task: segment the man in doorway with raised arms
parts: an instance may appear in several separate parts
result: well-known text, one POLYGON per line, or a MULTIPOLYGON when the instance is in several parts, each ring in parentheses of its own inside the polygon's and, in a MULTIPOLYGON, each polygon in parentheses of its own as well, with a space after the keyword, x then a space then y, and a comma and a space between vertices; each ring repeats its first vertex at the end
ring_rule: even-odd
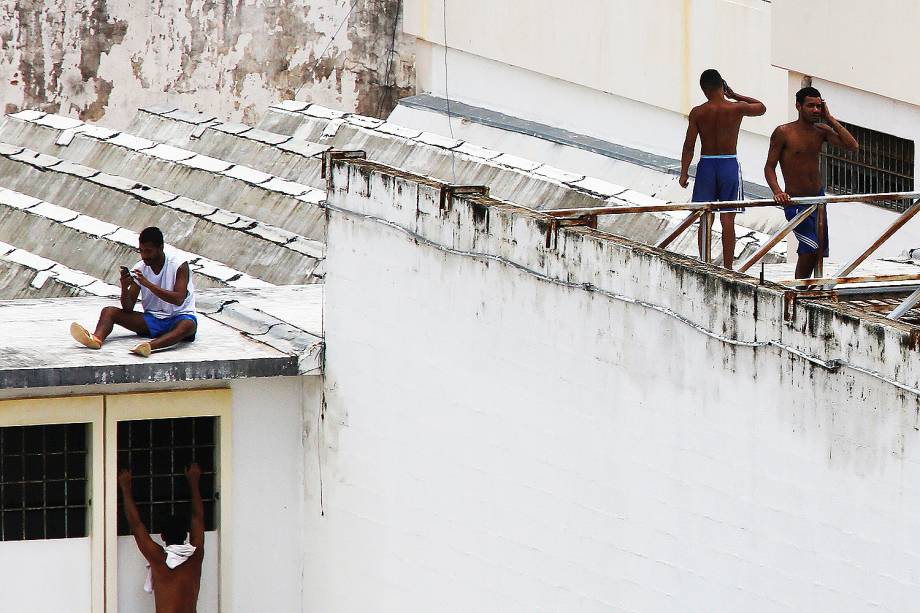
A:
POLYGON ((121 293, 120 299, 121 307, 103 307, 94 333, 90 334, 87 329, 75 322, 71 324, 70 334, 78 342, 91 349, 99 349, 116 324, 151 340, 138 343, 130 352, 143 357, 149 357, 151 351, 171 346, 183 341, 193 341, 197 330, 197 319, 195 313, 195 292, 188 263, 164 251, 164 236, 158 227, 148 227, 139 234, 139 249, 141 260, 131 270, 123 266, 120 271, 121 293), (143 313, 133 310, 139 296, 143 307, 143 313))
MULTIPOLYGON (((734 201, 743 199, 742 177, 740 165, 737 159, 737 142, 743 117, 760 116, 766 112, 765 104, 755 99, 735 93, 724 81, 718 71, 709 68, 700 75, 700 86, 708 101, 691 110, 681 160, 680 186, 686 188, 689 181, 689 168, 694 155, 697 136, 701 139, 701 159, 698 164, 692 198, 692 202, 734 201)), ((723 265, 731 270, 733 264, 736 238, 734 221, 736 213, 745 212, 743 208, 725 209, 720 212, 723 252, 723 265)), ((699 240, 701 258, 703 254, 704 226, 700 223, 699 240)))
POLYGON ((118 479, 122 495, 126 520, 140 552, 148 562, 149 574, 144 590, 153 592, 156 613, 196 613, 204 552, 204 508, 199 486, 201 471, 199 465, 195 462, 185 471, 191 494, 191 518, 171 516, 164 519, 165 529, 161 536, 166 546, 160 546, 150 536, 146 527, 142 521, 132 493, 132 476, 129 470, 123 469, 119 472, 118 479))
MULTIPOLYGON (((775 201, 784 205, 786 219, 791 220, 809 205, 790 206, 792 197, 812 197, 825 195, 819 167, 819 155, 825 142, 855 152, 859 146, 855 138, 830 113, 827 104, 818 90, 812 87, 805 87, 796 93, 797 120, 777 127, 771 137, 769 152, 764 171, 766 180, 774 195, 775 201), (777 161, 781 167, 786 189, 780 189, 776 172, 777 161)), ((818 236, 818 214, 817 209, 793 231, 799 243, 795 277, 799 279, 811 278, 815 273, 818 262, 829 254, 828 233, 826 219, 821 237, 818 236), (823 243, 823 250, 818 249, 823 243)))

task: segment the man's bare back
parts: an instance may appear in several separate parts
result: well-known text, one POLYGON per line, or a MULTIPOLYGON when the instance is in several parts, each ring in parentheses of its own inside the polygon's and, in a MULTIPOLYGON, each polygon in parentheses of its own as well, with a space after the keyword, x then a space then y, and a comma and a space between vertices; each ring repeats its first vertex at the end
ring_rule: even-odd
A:
POLYGON ((167 566, 165 552, 161 563, 151 563, 156 613, 196 613, 199 592, 204 548, 199 546, 195 552, 188 560, 178 567, 171 569, 167 566))
POLYGON ((710 100, 692 109, 688 120, 695 124, 701 143, 701 155, 731 155, 736 154, 738 137, 742 121, 745 116, 746 104, 731 102, 725 98, 718 100, 710 100))

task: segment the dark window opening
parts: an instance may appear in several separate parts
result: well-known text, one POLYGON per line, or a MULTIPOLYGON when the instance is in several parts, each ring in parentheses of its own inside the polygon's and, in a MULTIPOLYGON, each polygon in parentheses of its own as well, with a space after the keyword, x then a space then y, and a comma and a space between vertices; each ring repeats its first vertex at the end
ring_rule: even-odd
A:
POLYGON ((0 541, 11 541, 85 537, 88 533, 88 508, 87 473, 89 424, 61 424, 52 425, 0 427, 0 541))
MULTIPOLYGON (((205 530, 215 530, 216 429, 218 422, 217 417, 198 417, 131 421, 119 422, 117 434, 118 469, 129 468, 133 476, 133 494, 142 520, 151 534, 159 534, 162 530, 162 518, 172 514, 188 517, 190 494, 184 471, 191 462, 198 462, 202 471, 200 486, 205 512, 205 530)), ((130 535, 119 496, 118 535, 130 535)))
MULTIPOLYGON (((909 140, 847 123, 841 122, 853 135, 861 146, 857 152, 851 152, 828 144, 821 157, 822 169, 828 191, 838 194, 858 194, 914 191, 914 142, 909 140)), ((887 201, 874 204, 902 212, 910 205, 911 201, 887 201)))

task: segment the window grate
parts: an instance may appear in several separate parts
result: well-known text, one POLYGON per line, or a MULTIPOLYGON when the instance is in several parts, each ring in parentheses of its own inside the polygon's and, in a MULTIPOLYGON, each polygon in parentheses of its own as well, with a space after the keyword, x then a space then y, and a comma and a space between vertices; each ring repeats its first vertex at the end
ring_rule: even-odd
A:
MULTIPOLYGON (((821 156, 822 168, 828 191, 838 194, 874 193, 914 191, 914 142, 909 140, 847 123, 841 122, 853 135, 860 145, 859 151, 851 152, 828 144, 821 156)), ((886 201, 874 204, 902 212, 911 204, 906 201, 886 201)))
MULTIPOLYGON (((205 530, 215 530, 215 520, 216 435, 217 417, 197 417, 130 421, 118 422, 118 468, 130 468, 133 475, 133 493, 141 519, 151 534, 162 532, 162 518, 172 514, 185 516, 189 514, 190 493, 184 471, 191 462, 198 462, 202 471, 200 484, 205 513, 205 530)), ((130 535, 122 508, 122 502, 119 497, 118 535, 130 535)))
POLYGON ((0 541, 12 541, 87 537, 87 500, 88 424, 60 424, 54 425, 0 427, 0 541))

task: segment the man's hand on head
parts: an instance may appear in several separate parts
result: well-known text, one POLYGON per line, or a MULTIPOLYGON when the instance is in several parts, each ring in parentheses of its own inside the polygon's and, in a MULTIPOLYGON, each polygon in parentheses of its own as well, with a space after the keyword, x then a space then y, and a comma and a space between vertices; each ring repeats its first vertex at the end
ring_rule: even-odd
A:
POLYGON ((726 84, 725 83, 724 89, 724 93, 725 97, 729 99, 735 100, 737 99, 737 95, 736 94, 731 87, 726 84))
POLYGON ((827 120, 833 119, 829 111, 827 103, 825 99, 821 98, 821 107, 822 117, 827 120))

